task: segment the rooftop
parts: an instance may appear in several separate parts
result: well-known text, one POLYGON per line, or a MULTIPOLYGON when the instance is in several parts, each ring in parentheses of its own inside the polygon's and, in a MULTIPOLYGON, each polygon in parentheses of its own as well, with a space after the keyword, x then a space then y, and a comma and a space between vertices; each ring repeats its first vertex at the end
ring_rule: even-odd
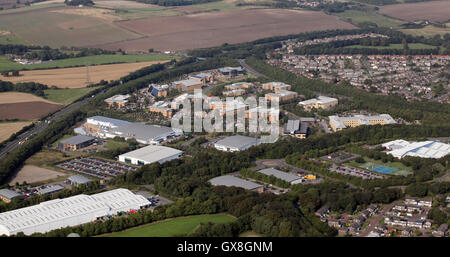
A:
POLYGON ((93 137, 82 135, 76 135, 78 136, 71 137, 64 140, 62 140, 58 143, 74 145, 82 144, 82 143, 90 141, 94 139, 93 137))
POLYGON ((249 181, 243 179, 228 175, 224 175, 224 176, 217 177, 210 180, 209 181, 212 185, 217 186, 223 186, 232 187, 230 186, 240 187, 249 190, 253 190, 258 188, 263 187, 262 185, 249 181))
POLYGON ((243 136, 239 135, 234 135, 236 136, 230 136, 216 142, 216 145, 219 145, 231 148, 239 148, 247 145, 252 143, 259 144, 260 142, 260 140, 252 137, 243 136))
POLYGON ((78 184, 85 184, 91 182, 91 180, 83 176, 77 175, 75 175, 68 178, 68 180, 72 182, 74 182, 78 184))
POLYGON ((262 173, 269 176, 273 176, 279 179, 289 182, 290 182, 301 179, 299 177, 290 173, 281 171, 273 168, 266 168, 268 169, 259 170, 258 172, 262 173))
POLYGON ((161 137, 165 137, 171 134, 176 133, 172 128, 164 126, 154 125, 148 125, 140 123, 130 123, 128 124, 111 129, 109 132, 118 136, 125 137, 131 137, 136 139, 136 140, 148 142, 159 139, 161 137))
POLYGON ((0 196, 1 196, 7 199, 12 200, 13 198, 22 196, 22 195, 12 190, 8 189, 0 189, 0 196))
POLYGON ((150 163, 154 163, 172 156, 177 155, 182 153, 182 151, 173 148, 162 146, 152 145, 150 145, 145 147, 120 155, 129 158, 133 158, 150 163))

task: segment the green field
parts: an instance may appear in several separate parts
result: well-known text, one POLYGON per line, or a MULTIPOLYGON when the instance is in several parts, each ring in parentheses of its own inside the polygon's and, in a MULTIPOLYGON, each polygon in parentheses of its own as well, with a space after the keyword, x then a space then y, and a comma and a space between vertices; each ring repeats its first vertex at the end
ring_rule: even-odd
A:
POLYGON ((135 228, 129 229, 124 231, 106 235, 104 236, 113 237, 168 237, 180 235, 186 235, 194 231, 197 226, 201 223, 211 222, 220 224, 223 223, 227 223, 231 222, 235 220, 235 218, 229 215, 225 214, 216 214, 212 215, 201 215, 182 217, 173 219, 165 220, 158 222, 152 223, 135 228))
POLYGON ((65 4, 63 3, 46 3, 48 4, 43 4, 37 5, 27 6, 19 8, 13 9, 2 10, 0 11, 0 15, 4 14, 8 14, 17 13, 28 11, 41 9, 53 7, 58 7, 65 6, 65 4))
POLYGON ((448 33, 450 33, 450 23, 446 23, 446 27, 444 28, 431 25, 425 26, 424 28, 416 29, 401 29, 400 31, 406 34, 411 34, 409 35, 417 36, 432 37, 436 35, 444 35, 448 33))
POLYGON ((129 146, 127 142, 123 142, 112 140, 106 140, 105 148, 113 150, 116 149, 123 147, 129 146))
POLYGON ((12 61, 5 57, 0 56, 0 71, 11 70, 25 70, 42 69, 59 68, 63 68, 81 66, 90 65, 88 66, 97 65, 107 64, 122 63, 129 63, 142 62, 164 60, 169 60, 175 57, 168 55, 160 55, 156 54, 154 55, 99 55, 74 58, 63 59, 39 64, 23 65, 12 61))
POLYGON ((98 88, 96 87, 85 87, 87 88, 83 88, 61 89, 52 89, 44 90, 45 96, 46 99, 53 102, 64 104, 69 104, 73 102, 92 91, 98 88))
MULTIPOLYGON (((403 49, 403 45, 401 44, 391 44, 388 46, 370 46, 356 45, 348 46, 345 48, 367 48, 386 49, 403 49)), ((432 49, 437 48, 433 46, 420 43, 411 43, 409 44, 408 45, 409 49, 432 49)))
POLYGON ((367 12, 355 10, 348 10, 346 11, 341 13, 337 13, 336 15, 342 18, 347 19, 351 19, 351 23, 356 24, 364 22, 372 22, 377 24, 378 26, 383 27, 392 27, 394 28, 404 23, 406 23, 405 22, 395 19, 379 14, 372 12, 367 12))

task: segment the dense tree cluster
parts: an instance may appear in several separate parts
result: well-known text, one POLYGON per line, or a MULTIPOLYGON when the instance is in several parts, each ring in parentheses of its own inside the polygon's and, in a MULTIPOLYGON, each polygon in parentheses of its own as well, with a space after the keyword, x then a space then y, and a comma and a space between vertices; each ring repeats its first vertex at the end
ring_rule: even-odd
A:
POLYGON ((142 3, 158 5, 163 6, 183 6, 188 5, 201 4, 206 3, 220 1, 218 0, 135 0, 136 2, 140 2, 142 3))
POLYGON ((7 81, 1 81, 0 79, 0 92, 7 92, 12 91, 28 93, 34 94, 38 96, 45 96, 44 91, 45 90, 50 88, 46 85, 34 82, 22 82, 14 84, 14 83, 7 81))
POLYGON ((91 0, 66 0, 63 2, 67 5, 72 6, 77 6, 81 5, 88 6, 93 6, 94 4, 95 3, 91 0))

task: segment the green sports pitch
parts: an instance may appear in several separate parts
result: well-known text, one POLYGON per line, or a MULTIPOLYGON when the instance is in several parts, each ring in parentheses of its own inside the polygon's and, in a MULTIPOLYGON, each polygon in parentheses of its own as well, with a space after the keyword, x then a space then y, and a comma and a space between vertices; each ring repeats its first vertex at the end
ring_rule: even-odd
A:
POLYGON ((215 214, 211 215, 204 215, 188 216, 165 220, 157 222, 152 223, 145 225, 115 233, 104 235, 110 237, 168 237, 182 235, 186 235, 193 232, 197 228, 200 223, 205 223, 210 222, 218 224, 228 223, 234 221, 236 218, 226 214, 215 214))

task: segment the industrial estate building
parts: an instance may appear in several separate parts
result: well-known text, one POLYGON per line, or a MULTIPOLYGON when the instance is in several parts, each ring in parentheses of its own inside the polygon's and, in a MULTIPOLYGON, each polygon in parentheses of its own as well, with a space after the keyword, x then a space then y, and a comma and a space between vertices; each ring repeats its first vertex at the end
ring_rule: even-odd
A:
POLYGON ((58 148, 62 150, 70 150, 74 151, 88 146, 92 144, 95 140, 95 138, 89 136, 81 135, 76 135, 78 136, 71 137, 67 139, 63 140, 61 140, 58 144, 58 148))
POLYGON ((5 235, 9 236, 22 232, 26 235, 30 235, 34 233, 45 233, 52 230, 70 226, 75 226, 94 221, 100 218, 111 216, 123 211, 138 210, 152 205, 145 197, 133 193, 127 189, 117 189, 92 195, 86 195, 82 194, 62 199, 57 199, 44 202, 36 205, 2 213, 0 213, 0 235, 5 235))
POLYGON ((67 182, 73 186, 86 185, 92 182, 93 181, 83 176, 79 175, 73 175, 75 176, 70 176, 67 180, 67 182))
POLYGON ((383 114, 379 115, 375 115, 371 116, 363 115, 356 115, 349 117, 329 116, 330 125, 334 132, 348 128, 346 127, 356 127, 362 125, 379 125, 394 124, 397 122, 388 114, 383 114))
POLYGON ((224 176, 217 177, 210 180, 209 181, 212 185, 217 186, 224 186, 231 187, 233 186, 243 188, 249 190, 262 192, 264 190, 264 186, 256 183, 232 176, 228 175, 224 175, 224 176))
POLYGON ((169 127, 154 125, 148 125, 140 123, 136 123, 100 116, 89 117, 82 127, 75 129, 75 132, 81 134, 85 134, 101 138, 107 138, 122 137, 126 139, 134 138, 138 142, 144 144, 159 144, 167 139, 179 136, 184 133, 180 130, 175 130, 169 127))
POLYGON ((113 128, 103 133, 106 138, 122 137, 126 139, 134 138, 138 142, 144 144, 159 144, 167 139, 181 135, 183 133, 180 131, 176 131, 169 127, 162 126, 156 125, 148 125, 140 123, 132 123, 118 127, 113 128))
POLYGON ((447 155, 450 154, 450 144, 441 143, 441 142, 432 141, 414 142, 410 142, 403 140, 394 140, 381 145, 389 150, 387 153, 395 157, 400 159, 404 157, 409 156, 425 158, 434 158, 438 159, 447 155))
POLYGON ((172 160, 178 158, 182 155, 182 151, 173 148, 162 146, 150 145, 124 154, 119 155, 119 161, 136 165, 144 165, 158 162, 161 163, 172 160))
POLYGON ((290 135, 301 139, 305 139, 308 135, 309 131, 309 126, 305 123, 301 123, 300 120, 287 120, 289 121, 285 124, 284 129, 283 131, 285 135, 290 135))
POLYGON ((261 170, 257 171, 268 176, 273 176, 284 181, 288 182, 293 185, 294 184, 298 184, 304 181, 303 180, 302 178, 290 173, 281 171, 273 168, 269 168, 261 170))
POLYGON ((116 95, 111 97, 104 100, 110 107, 115 107, 122 108, 126 106, 128 102, 128 100, 127 99, 131 96, 128 94, 126 95, 116 95))
POLYGON ((256 138, 249 137, 238 135, 234 135, 236 136, 231 136, 224 139, 218 141, 214 144, 215 148, 221 151, 225 151, 232 152, 245 150, 251 147, 252 146, 260 144, 260 140, 256 138))
POLYGON ((218 68, 218 72, 223 75, 228 76, 236 76, 244 73, 244 69, 241 67, 224 67, 219 69, 218 68))
POLYGON ((309 110, 314 109, 312 108, 319 109, 328 109, 338 104, 338 99, 324 96, 319 96, 319 97, 303 101, 299 102, 299 106, 300 104, 304 109, 309 110))
POLYGON ((15 199, 21 199, 25 197, 23 195, 16 192, 12 190, 8 189, 0 189, 0 199, 4 202, 8 203, 15 199))

